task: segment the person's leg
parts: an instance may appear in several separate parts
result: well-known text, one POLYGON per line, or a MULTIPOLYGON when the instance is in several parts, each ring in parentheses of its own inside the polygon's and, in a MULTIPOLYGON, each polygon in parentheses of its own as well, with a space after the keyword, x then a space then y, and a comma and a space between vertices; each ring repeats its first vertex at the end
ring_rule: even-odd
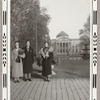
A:
POLYGON ((19 77, 15 78, 17 79, 17 82, 21 82, 19 81, 19 77))
POLYGON ((46 81, 47 81, 47 76, 45 72, 46 71, 42 72, 43 80, 46 81))
POLYGON ((51 77, 51 75, 47 75, 47 81, 50 81, 51 77))
POLYGON ((28 76, 28 80, 31 81, 32 81, 31 77, 31 73, 29 73, 28 76))
POLYGON ((25 79, 23 80, 27 81, 28 77, 27 73, 24 74, 25 79))
POLYGON ((47 76, 43 76, 43 80, 46 81, 47 81, 47 76))
POLYGON ((23 78, 21 79, 25 80, 25 73, 23 73, 23 78))
POLYGON ((44 65, 42 68, 42 74, 44 81, 47 81, 47 77, 45 67, 44 65))
POLYGON ((16 84, 17 80, 17 79, 18 78, 14 77, 14 81, 16 84))

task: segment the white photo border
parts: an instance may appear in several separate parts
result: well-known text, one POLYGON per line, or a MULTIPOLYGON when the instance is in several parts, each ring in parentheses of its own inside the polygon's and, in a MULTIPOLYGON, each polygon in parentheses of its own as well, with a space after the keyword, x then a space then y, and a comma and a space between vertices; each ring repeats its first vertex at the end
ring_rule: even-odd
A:
MULTIPOLYGON (((10 6, 11 0, 2 0, 2 100, 10 100, 10 6)), ((90 0, 90 100, 97 100, 97 88, 96 84, 97 80, 97 0, 90 0)))

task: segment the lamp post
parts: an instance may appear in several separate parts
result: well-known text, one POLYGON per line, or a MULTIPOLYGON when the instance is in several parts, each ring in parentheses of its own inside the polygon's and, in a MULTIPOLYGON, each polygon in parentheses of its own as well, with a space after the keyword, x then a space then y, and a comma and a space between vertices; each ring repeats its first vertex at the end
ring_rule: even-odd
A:
POLYGON ((37 45, 38 45, 37 36, 37 14, 36 16, 36 58, 37 56, 37 50, 38 46, 37 45))

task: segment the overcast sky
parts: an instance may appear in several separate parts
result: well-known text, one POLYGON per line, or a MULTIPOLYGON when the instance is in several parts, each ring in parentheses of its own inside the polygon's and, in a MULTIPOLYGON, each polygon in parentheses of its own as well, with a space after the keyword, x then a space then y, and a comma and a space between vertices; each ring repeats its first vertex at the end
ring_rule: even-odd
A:
POLYGON ((57 34, 61 32, 62 31, 66 32, 69 36, 71 38, 78 38, 79 36, 79 30, 83 28, 83 24, 85 23, 87 19, 89 14, 90 14, 90 0, 40 0, 40 2, 41 6, 46 7, 48 11, 48 13, 51 17, 52 18, 50 23, 49 23, 48 27, 50 31, 50 34, 49 32, 51 39, 52 39, 56 38, 57 34))

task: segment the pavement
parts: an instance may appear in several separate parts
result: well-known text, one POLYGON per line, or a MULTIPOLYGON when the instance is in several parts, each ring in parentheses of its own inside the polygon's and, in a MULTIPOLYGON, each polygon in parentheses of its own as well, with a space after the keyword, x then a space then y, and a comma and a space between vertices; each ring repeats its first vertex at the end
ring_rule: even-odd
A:
POLYGON ((31 81, 24 82, 21 78, 20 83, 14 83, 12 79, 11 80, 11 100, 89 100, 90 93, 89 92, 90 87, 89 70, 89 61, 75 61, 61 60, 60 63, 59 62, 57 66, 56 64, 53 70, 56 74, 57 75, 52 75, 51 81, 50 82, 44 81, 41 75, 42 67, 40 67, 35 64, 33 66, 32 81, 30 82, 31 81))

